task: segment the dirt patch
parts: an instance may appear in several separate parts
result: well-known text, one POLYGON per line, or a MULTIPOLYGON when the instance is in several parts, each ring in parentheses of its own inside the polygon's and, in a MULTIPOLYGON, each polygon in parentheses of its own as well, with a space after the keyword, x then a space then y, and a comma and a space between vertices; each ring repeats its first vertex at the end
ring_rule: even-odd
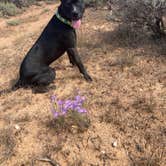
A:
MULTIPOLYGON (((118 166, 143 165, 164 166, 166 159, 165 153, 166 125, 165 121, 166 99, 166 72, 165 68, 166 62, 165 56, 156 51, 155 45, 143 45, 136 47, 124 46, 115 42, 115 38, 112 38, 112 33, 116 26, 106 20, 107 10, 101 10, 87 9, 85 15, 81 29, 78 32, 79 37, 78 42, 79 50, 86 67, 93 79, 91 84, 87 83, 76 68, 71 68, 66 55, 51 65, 57 70, 57 77, 54 83, 56 88, 51 90, 47 93, 41 94, 34 94, 31 89, 20 89, 14 92, 0 96, 0 131, 6 131, 6 127, 10 128, 11 138, 7 139, 3 132, 0 136, 1 145, 0 162, 3 157, 2 153, 11 148, 11 154, 0 163, 3 166, 27 166, 31 165, 33 159, 40 157, 48 157, 53 159, 63 166, 81 165, 86 166, 118 166), (91 123, 88 130, 82 133, 62 132, 57 133, 56 128, 46 125, 53 119, 50 110, 50 95, 55 94, 60 98, 73 97, 78 89, 86 98, 86 106, 91 123), (5 146, 5 141, 13 145, 9 148, 5 146), (152 54, 151 48, 154 50, 152 54)), ((8 88, 11 81, 17 77, 19 66, 24 56, 35 41, 44 27, 50 19, 56 9, 57 4, 45 5, 30 8, 22 15, 13 18, 27 20, 16 27, 10 27, 6 26, 5 19, 2 25, 3 29, 0 30, 3 34, 0 39, 1 45, 0 60, 0 89, 8 88), (49 12, 42 12, 44 7, 50 9, 49 12), (35 20, 26 18, 38 18, 35 20)), ((35 161, 35 165, 42 166, 50 164, 37 161, 35 161)))

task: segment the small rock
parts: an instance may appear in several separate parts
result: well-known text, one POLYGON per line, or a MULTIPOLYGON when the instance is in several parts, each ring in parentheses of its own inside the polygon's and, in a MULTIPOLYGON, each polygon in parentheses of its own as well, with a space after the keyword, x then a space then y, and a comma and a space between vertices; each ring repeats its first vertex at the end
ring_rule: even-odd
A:
POLYGON ((20 130, 21 129, 19 125, 15 124, 17 125, 14 126, 16 130, 20 130))
POLYGON ((105 151, 101 151, 102 155, 103 154, 107 153, 105 151))
POLYGON ((114 141, 112 144, 113 147, 117 147, 117 141, 114 141))

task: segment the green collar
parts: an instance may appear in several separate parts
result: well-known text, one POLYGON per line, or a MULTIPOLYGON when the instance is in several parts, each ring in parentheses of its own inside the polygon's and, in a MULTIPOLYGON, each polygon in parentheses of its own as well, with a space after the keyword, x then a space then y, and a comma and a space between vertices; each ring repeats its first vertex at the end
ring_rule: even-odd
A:
POLYGON ((72 23, 61 16, 60 15, 57 10, 56 14, 55 14, 58 19, 65 24, 66 24, 72 27, 72 23))

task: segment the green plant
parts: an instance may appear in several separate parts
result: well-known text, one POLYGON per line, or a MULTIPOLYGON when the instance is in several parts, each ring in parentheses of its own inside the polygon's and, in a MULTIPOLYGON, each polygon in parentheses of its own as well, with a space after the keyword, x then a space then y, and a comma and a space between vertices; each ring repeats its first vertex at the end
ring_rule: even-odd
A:
POLYGON ((17 7, 12 3, 7 3, 9 2, 6 3, 0 2, 0 12, 1 14, 0 15, 5 16, 12 16, 16 15, 19 11, 17 7))
POLYGON ((45 9, 40 13, 42 14, 46 13, 50 11, 47 7, 46 9, 45 9))
POLYGON ((82 132, 88 128, 90 124, 90 121, 87 115, 87 110, 82 107, 83 104, 85 99, 82 97, 78 95, 79 96, 76 96, 74 100, 57 100, 56 96, 51 96, 51 105, 52 103, 51 111, 53 115, 55 128, 60 130, 65 130, 73 132, 82 132))
POLYGON ((7 21, 7 25, 12 26, 16 26, 20 24, 22 22, 19 20, 9 20, 11 21, 7 21))

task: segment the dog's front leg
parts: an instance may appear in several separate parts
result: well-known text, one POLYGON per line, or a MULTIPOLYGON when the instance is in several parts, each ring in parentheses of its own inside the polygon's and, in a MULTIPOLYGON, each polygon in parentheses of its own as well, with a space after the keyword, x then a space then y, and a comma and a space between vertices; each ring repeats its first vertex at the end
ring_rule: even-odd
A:
POLYGON ((69 60, 72 65, 75 66, 75 62, 72 56, 68 53, 69 60))
POLYGON ((87 72, 82 62, 80 56, 79 58, 78 52, 76 48, 71 48, 67 50, 67 52, 70 58, 71 56, 74 63, 75 64, 78 66, 79 70, 84 76, 84 78, 88 81, 92 81, 92 79, 87 72))

